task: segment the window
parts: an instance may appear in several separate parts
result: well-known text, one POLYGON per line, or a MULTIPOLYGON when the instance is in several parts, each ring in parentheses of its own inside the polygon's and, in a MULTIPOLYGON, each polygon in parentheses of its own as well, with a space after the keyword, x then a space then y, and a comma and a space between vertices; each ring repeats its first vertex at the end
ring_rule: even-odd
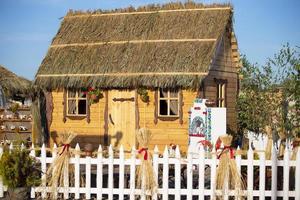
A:
POLYGON ((221 80, 215 79, 217 86, 216 104, 217 107, 225 107, 226 105, 226 87, 227 81, 225 80, 221 80))
POLYGON ((67 93, 67 115, 70 116, 86 116, 87 114, 87 97, 85 92, 79 91, 68 90, 67 93))
POLYGON ((179 103, 179 92, 175 90, 169 90, 161 89, 159 90, 159 94, 158 105, 159 103, 158 110, 159 116, 168 117, 178 117, 179 115, 179 108, 180 110, 179 103))

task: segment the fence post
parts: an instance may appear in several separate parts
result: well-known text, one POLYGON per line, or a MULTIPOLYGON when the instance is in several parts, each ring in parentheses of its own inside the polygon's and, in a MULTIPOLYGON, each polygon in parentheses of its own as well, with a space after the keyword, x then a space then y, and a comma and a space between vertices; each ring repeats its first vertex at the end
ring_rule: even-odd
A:
POLYGON ((85 175, 86 179, 86 184, 85 189, 86 187, 86 191, 85 195, 86 199, 91 199, 91 158, 90 156, 86 156, 85 159, 86 160, 85 167, 86 177, 85 175))
POLYGON ((119 200, 123 200, 124 198, 124 150, 123 145, 121 145, 119 151, 120 152, 119 155, 120 164, 119 165, 119 192, 120 190, 119 195, 119 200))
POLYGON ((41 163, 42 179, 42 185, 43 189, 42 194, 42 198, 46 198, 47 193, 46 182, 46 153, 45 144, 43 144, 41 150, 41 163))
POLYGON ((103 182, 102 184, 103 178, 103 157, 102 148, 100 144, 99 146, 97 156, 97 184, 96 182, 97 186, 97 200, 101 200, 102 198, 102 188, 103 182))
MULTIPOLYGON (((153 162, 153 166, 155 178, 155 180, 158 186, 158 161, 159 151, 157 145, 155 145, 154 149, 153 162)), ((152 197, 153 200, 157 200, 157 194, 154 194, 152 197)))
POLYGON ((247 196, 247 200, 253 200, 253 150, 250 144, 249 149, 247 155, 248 164, 247 169, 247 190, 248 194, 247 196))
POLYGON ((271 159, 272 161, 272 169, 271 167, 272 173, 272 200, 277 200, 277 153, 274 145, 273 143, 271 159))
POLYGON ((193 162, 192 153, 190 149, 191 148, 188 148, 187 157, 187 167, 186 171, 187 179, 187 200, 192 200, 193 181, 193 162))
MULTIPOLYGON (((32 142, 32 144, 30 152, 30 156, 34 158, 36 157, 34 144, 32 142)), ((31 187, 31 195, 30 193, 31 198, 35 198, 35 188, 33 187, 31 187)))
POLYGON ((130 200, 134 200, 135 198, 135 175, 136 159, 136 150, 134 146, 132 148, 131 157, 130 174, 130 200))
POLYGON ((169 175, 169 160, 168 149, 166 145, 165 148, 163 155, 163 181, 162 179, 163 183, 163 200, 168 200, 168 191, 169 175))
POLYGON ((205 153, 203 145, 200 145, 199 152, 199 167, 198 165, 199 173, 198 171, 199 175, 199 180, 197 181, 199 181, 198 185, 200 186, 198 186, 199 192, 199 200, 204 200, 204 196, 205 182, 205 153))
POLYGON ((78 143, 77 143, 75 147, 75 158, 74 171, 75 185, 74 183, 75 189, 75 199, 79 199, 80 198, 80 194, 79 190, 80 186, 80 147, 78 143))
POLYGON ((296 176, 295 180, 296 178, 295 183, 296 181, 295 186, 296 195, 295 199, 300 199, 300 178, 299 180, 300 174, 300 148, 298 147, 297 155, 296 160, 296 167, 295 178, 296 176))
MULTIPOLYGON (((63 182, 64 188, 63 186, 64 192, 63 194, 64 198, 65 199, 69 199, 69 168, 70 167, 66 167, 63 172, 64 179, 63 182)), ((69 166, 69 162, 68 165, 69 166)))
POLYGON ((215 195, 216 187, 216 173, 217 161, 216 152, 214 148, 213 147, 211 162, 211 175, 210 179, 211 177, 210 184, 210 190, 211 194, 210 195, 210 199, 215 199, 216 193, 215 195))
POLYGON ((175 190, 176 192, 175 196, 175 200, 180 200, 181 198, 180 192, 181 186, 181 160, 180 162, 181 157, 180 152, 178 144, 176 147, 175 154, 176 161, 175 162, 175 190))
POLYGON ((113 172, 114 174, 113 167, 113 149, 111 144, 109 147, 109 151, 108 168, 108 190, 109 190, 108 194, 108 198, 109 200, 113 200, 113 172))
MULTIPOLYGON (((0 196, 1 198, 4 197, 3 181, 1 175, 0 178, 0 196)), ((3 153, 3 148, 1 144, 0 149, 0 159, 3 153)))
POLYGON ((289 165, 290 159, 290 153, 288 148, 288 144, 286 141, 286 146, 284 154, 284 170, 283 187, 283 200, 288 200, 289 198, 289 173, 290 165, 289 167, 290 163, 289 165))

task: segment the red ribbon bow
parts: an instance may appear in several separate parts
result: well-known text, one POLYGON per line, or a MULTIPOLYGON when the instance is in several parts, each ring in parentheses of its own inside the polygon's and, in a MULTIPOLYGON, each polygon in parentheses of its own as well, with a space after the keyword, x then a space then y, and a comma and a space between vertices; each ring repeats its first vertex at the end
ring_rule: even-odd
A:
POLYGON ((219 159, 224 152, 225 150, 229 150, 230 154, 230 158, 233 159, 234 159, 234 149, 230 146, 224 146, 224 147, 221 152, 218 156, 217 158, 219 159))
POLYGON ((59 154, 62 155, 65 150, 68 151, 69 151, 70 144, 63 144, 63 149, 61 153, 59 154))
POLYGON ((148 148, 143 148, 139 149, 138 153, 140 154, 144 152, 144 160, 148 160, 148 148))
POLYGON ((209 147, 211 150, 212 146, 212 145, 210 141, 206 140, 202 140, 197 143, 204 145, 202 146, 207 147, 205 146, 209 147))

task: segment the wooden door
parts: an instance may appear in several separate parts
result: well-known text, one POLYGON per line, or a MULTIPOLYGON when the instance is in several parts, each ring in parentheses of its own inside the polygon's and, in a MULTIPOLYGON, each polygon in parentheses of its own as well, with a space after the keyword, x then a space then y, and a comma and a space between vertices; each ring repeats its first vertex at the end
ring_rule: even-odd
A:
POLYGON ((133 145, 135 145, 135 129, 136 125, 135 110, 135 91, 121 90, 109 90, 108 93, 108 142, 114 146, 112 147, 119 147, 122 143, 126 151, 127 150, 130 150, 133 145))

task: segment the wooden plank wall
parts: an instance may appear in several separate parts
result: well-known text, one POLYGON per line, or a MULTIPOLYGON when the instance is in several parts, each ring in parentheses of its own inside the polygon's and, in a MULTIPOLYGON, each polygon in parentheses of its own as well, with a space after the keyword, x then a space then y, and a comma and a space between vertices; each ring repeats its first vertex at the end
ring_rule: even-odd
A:
POLYGON ((227 110, 227 123, 232 131, 237 131, 237 121, 236 104, 236 100, 238 92, 238 77, 236 64, 233 60, 231 45, 230 37, 225 36, 220 42, 221 42, 218 47, 216 53, 214 61, 212 62, 212 66, 208 76, 205 78, 204 82, 205 92, 204 96, 209 99, 216 100, 216 95, 217 91, 215 79, 223 79, 227 80, 227 100, 226 104, 227 110))
POLYGON ((61 91, 56 91, 52 92, 53 98, 53 110, 52 119, 53 117, 52 123, 50 127, 51 143, 56 139, 55 136, 57 134, 69 131, 72 131, 79 134, 75 139, 74 144, 77 142, 81 144, 88 143, 92 143, 96 149, 98 147, 99 143, 103 143, 104 128, 104 114, 105 98, 100 99, 98 103, 91 105, 90 110, 90 123, 87 122, 86 118, 80 119, 71 119, 67 117, 65 124, 63 121, 63 91, 59 90, 61 91))
POLYGON ((150 97, 150 101, 148 104, 143 102, 139 99, 138 106, 139 104, 140 128, 145 127, 151 130, 153 137, 151 141, 150 148, 154 148, 154 145, 158 145, 159 150, 163 152, 165 145, 169 145, 172 143, 176 145, 180 145, 182 151, 186 151, 188 143, 188 130, 189 116, 188 114, 189 110, 193 104, 193 102, 197 95, 197 91, 182 90, 183 98, 183 122, 181 125, 178 118, 174 121, 163 121, 159 119, 156 125, 154 122, 154 112, 155 108, 154 101, 154 91, 148 91, 149 97, 150 97))

